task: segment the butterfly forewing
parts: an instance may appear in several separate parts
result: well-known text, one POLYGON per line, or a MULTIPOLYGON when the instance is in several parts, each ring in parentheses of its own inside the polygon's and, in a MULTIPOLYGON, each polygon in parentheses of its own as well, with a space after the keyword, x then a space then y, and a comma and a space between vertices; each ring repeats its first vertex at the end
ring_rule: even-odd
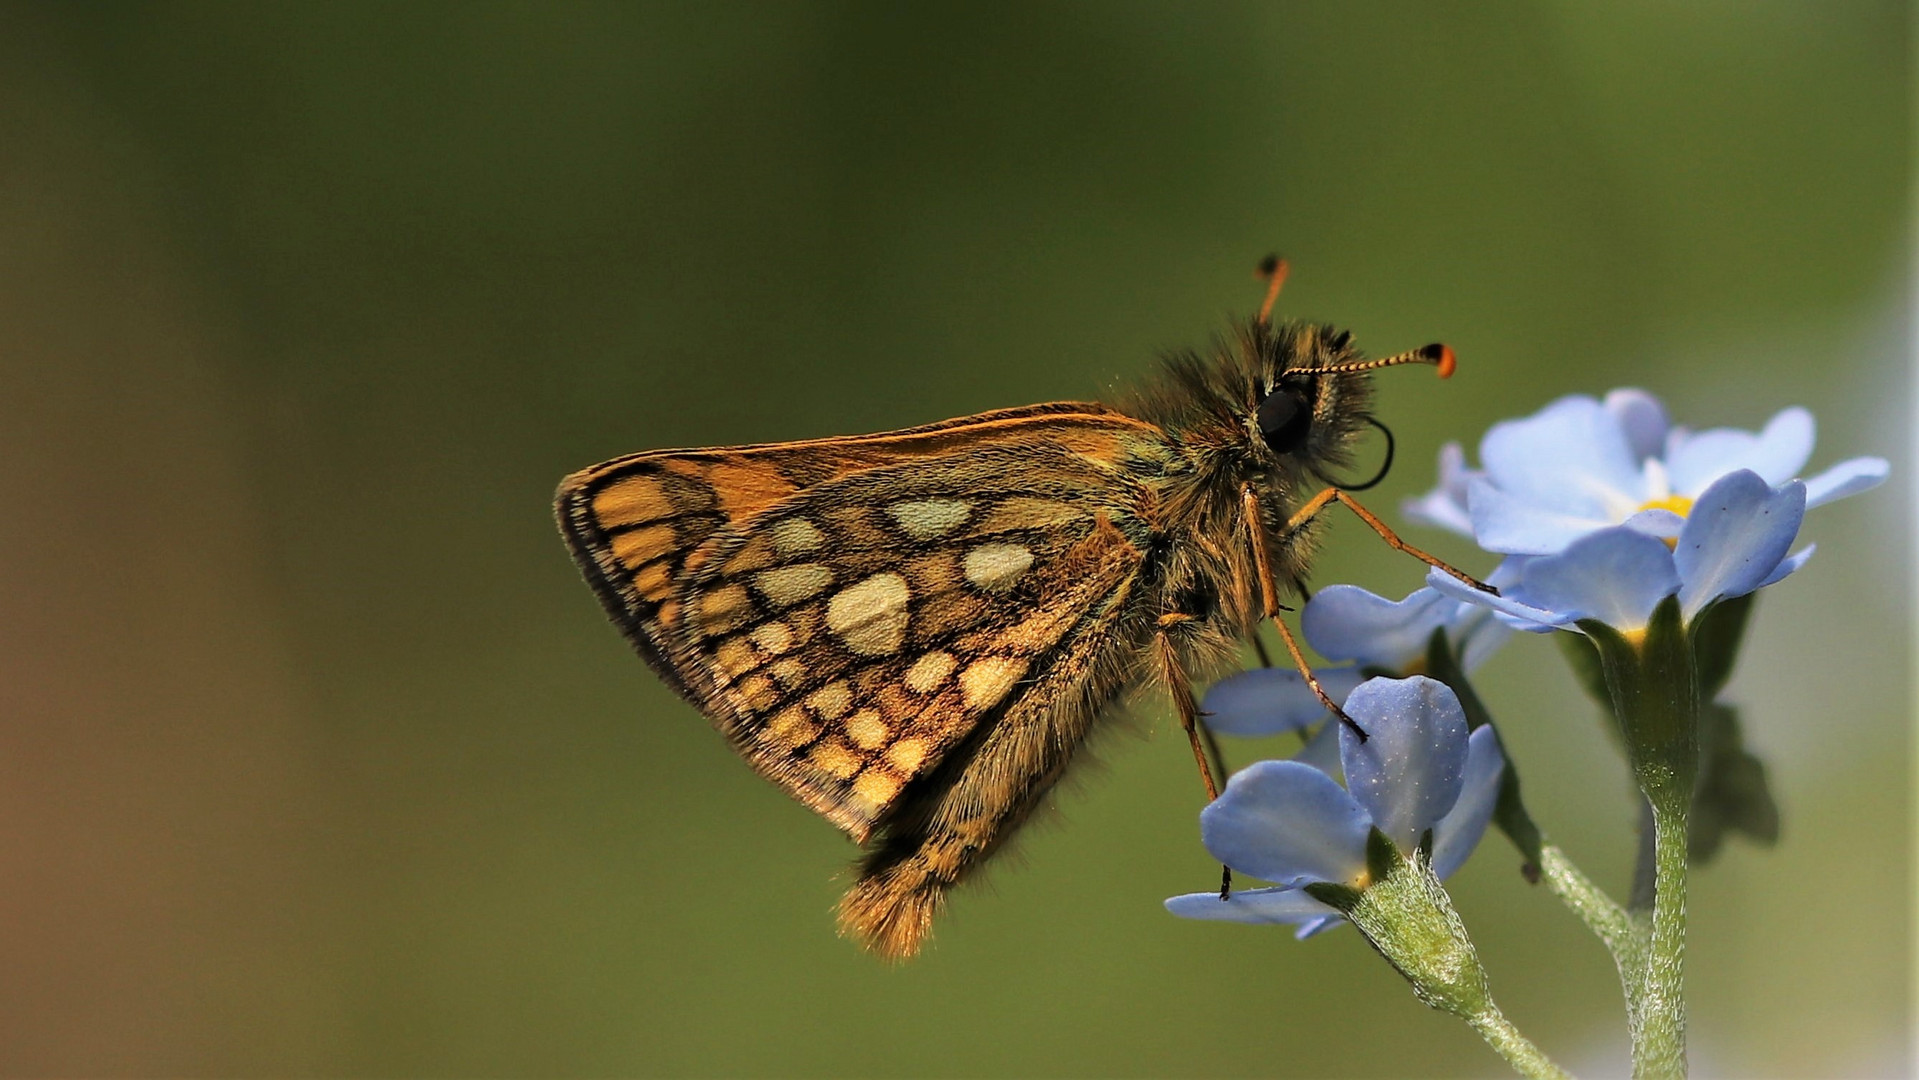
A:
POLYGON ((1089 665, 1115 624, 1110 608, 1126 592, 1145 557, 1119 526, 1134 521, 1126 463, 1153 451, 1150 427, 1114 414, 1045 406, 886 435, 724 450, 642 455, 578 474, 561 490, 560 517, 581 564, 643 655, 716 723, 759 770, 861 841, 909 788, 988 720, 1002 714, 1061 664, 1089 665))

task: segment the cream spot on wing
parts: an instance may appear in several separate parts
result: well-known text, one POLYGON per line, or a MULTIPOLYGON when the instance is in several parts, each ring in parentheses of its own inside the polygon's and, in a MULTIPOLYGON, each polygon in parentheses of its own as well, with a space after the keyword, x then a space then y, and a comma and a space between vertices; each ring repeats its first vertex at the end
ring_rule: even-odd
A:
POLYGON ((825 720, 835 720, 846 713, 852 702, 852 696, 849 684, 844 679, 829 684, 812 693, 806 700, 808 705, 825 720))
POLYGON ((752 615, 752 605, 745 589, 738 585, 729 585, 705 593, 700 599, 700 616, 702 627, 708 636, 720 634, 732 629, 752 615))
POLYGON ((884 744, 889 736, 890 731, 877 709, 863 709, 845 720, 844 730, 855 744, 868 750, 875 749, 884 744))
POLYGON ((961 525, 971 512, 970 504, 957 500, 932 499, 898 502, 889 508, 890 515, 908 535, 920 540, 932 540, 944 535, 961 525))
POLYGON ((897 651, 903 642, 909 619, 908 605, 910 590, 905 578, 895 572, 882 572, 871 576, 835 594, 828 603, 826 617, 827 626, 842 638, 849 649, 865 655, 886 655, 897 651))
POLYGON ((972 662, 959 676, 964 703, 969 709, 980 710, 991 707, 1005 697, 1028 668, 1027 660, 1005 657, 991 657, 972 662))
POLYGON ((874 807, 883 806, 891 801, 903 785, 903 780, 883 770, 868 769, 860 774, 853 782, 852 789, 854 796, 874 807))
POLYGON ((806 667, 798 660, 791 657, 774 662, 768 670, 782 686, 790 690, 804 683, 806 676, 806 667))
POLYGON ((755 576, 755 583, 761 592, 774 604, 781 607, 790 607, 806 601, 831 586, 833 579, 830 569, 818 563, 806 563, 763 571, 755 576))
POLYGON ((774 741, 795 749, 812 741, 818 735, 818 729, 810 721, 801 707, 793 706, 782 711, 769 721, 764 733, 774 741))
POLYGON ((754 645, 772 655, 779 655, 787 651, 793 643, 793 636, 791 627, 785 623, 776 621, 765 623, 754 629, 749 636, 754 645))
POLYGON ((737 677, 760 665, 759 657, 745 641, 737 637, 724 639, 715 650, 715 664, 729 676, 737 677))
POLYGON ((862 762, 842 741, 829 737, 813 748, 808 755, 809 762, 823 771, 839 779, 849 778, 859 771, 862 762))
POLYGON ((931 693, 945 682, 959 662, 951 653, 942 650, 926 653, 908 669, 903 680, 908 689, 921 694, 931 693))
POLYGON ((762 675, 754 675, 741 682, 737 689, 740 698, 749 711, 763 712, 778 704, 781 698, 779 691, 771 680, 762 675))
POLYGON ((904 772, 910 774, 916 771, 925 760, 929 752, 929 745, 926 740, 918 738, 906 738, 895 743, 887 750, 885 757, 892 764, 904 772))
POLYGON ((968 552, 964 561, 964 573, 968 581, 979 588, 991 592, 1003 591, 1011 587, 1035 561, 1032 552, 1021 544, 993 543, 978 546, 968 552))
POLYGON ((797 555, 809 553, 819 548, 824 540, 823 532, 811 521, 802 517, 784 519, 773 526, 770 531, 774 546, 783 555, 797 555))

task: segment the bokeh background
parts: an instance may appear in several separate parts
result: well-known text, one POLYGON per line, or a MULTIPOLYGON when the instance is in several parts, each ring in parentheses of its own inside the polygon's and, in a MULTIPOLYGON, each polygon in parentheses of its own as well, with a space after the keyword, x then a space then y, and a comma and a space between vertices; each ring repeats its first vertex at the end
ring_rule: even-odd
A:
MULTIPOLYGON (((1910 1059, 1911 367, 1912 12, 1903 3, 1053 4, 15 4, 0 8, 0 835, 0 1071, 13 1075, 1501 1075, 1503 1066, 1459 1024, 1424 1009, 1349 930, 1297 945, 1284 933, 1172 920, 1159 900, 1214 880, 1196 836, 1197 793, 1183 739, 1157 702, 1023 842, 1022 856, 958 899, 928 956, 888 969, 833 936, 831 913, 851 846, 749 770, 629 652, 577 578, 548 519, 561 474, 633 449, 829 436, 1110 389, 1258 303, 1251 265, 1273 248, 1294 260, 1283 313, 1340 322, 1374 353, 1445 339, 1463 361, 1450 384, 1412 370, 1379 381, 1403 462, 1372 502, 1386 510, 1431 485, 1435 449, 1566 393, 1645 385, 1689 424, 1755 427, 1784 404, 1805 403, 1822 423, 1815 468, 1863 452, 1894 459, 1894 484, 1813 515, 1819 558, 1765 598, 1733 691, 1787 818, 1776 851, 1735 843, 1694 881, 1690 980, 1695 1058, 1702 1075, 1903 1075, 1910 1059)), ((1510 1016, 1566 1064, 1618 1073, 1627 1056, 1615 977, 1603 953, 1492 836, 1454 890, 1510 1016)), ((1479 676, 1523 769, 1536 816, 1596 877, 1623 892, 1633 823, 1624 770, 1545 639, 1517 640, 1479 676)), ((1402 594, 1421 573, 1344 521, 1317 577, 1402 594)), ((1484 569, 1484 555, 1426 533, 1440 553, 1484 569)))

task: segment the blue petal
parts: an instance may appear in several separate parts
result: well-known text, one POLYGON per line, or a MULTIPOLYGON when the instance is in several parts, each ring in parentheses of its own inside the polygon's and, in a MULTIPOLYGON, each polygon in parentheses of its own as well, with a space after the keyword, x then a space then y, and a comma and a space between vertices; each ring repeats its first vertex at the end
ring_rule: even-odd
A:
POLYGON ((1454 806, 1434 827, 1433 871, 1442 880, 1451 875, 1465 862, 1481 838, 1495 808, 1503 776, 1505 764, 1496 734, 1491 726, 1483 726, 1471 733, 1460 797, 1454 806))
POLYGON ((1359 879, 1365 870, 1365 842, 1371 822, 1363 808, 1322 771, 1291 761, 1260 761, 1234 775, 1219 798, 1204 809, 1200 816, 1203 843, 1214 857, 1236 870, 1278 884, 1297 886, 1314 881, 1350 883, 1359 879))
POLYGON ((1412 851, 1423 832, 1434 825, 1457 801, 1467 754, 1468 727, 1463 710, 1451 689, 1423 675, 1401 680, 1375 678, 1363 684, 1348 698, 1347 711, 1369 737, 1363 741, 1349 728, 1341 725, 1341 757, 1351 794, 1368 813, 1374 825, 1404 851, 1412 851))
POLYGON ((1337 781, 1343 778, 1338 730, 1342 725, 1336 721, 1325 724, 1290 760, 1310 765, 1337 781))
POLYGON ((1666 468, 1673 490, 1681 495, 1696 496, 1724 474, 1745 468, 1757 473, 1771 486, 1795 477, 1812 453, 1816 429, 1810 412, 1794 406, 1775 415, 1758 435, 1734 429, 1716 429, 1690 435, 1675 433, 1666 453, 1666 468))
MULTIPOLYGON (((1448 631, 1454 649, 1464 670, 1470 673, 1501 647, 1513 634, 1514 626, 1505 619, 1495 616, 1495 609, 1469 599, 1460 602, 1448 631)), ((1483 580, 1504 592, 1522 579, 1524 567, 1532 560, 1532 556, 1507 556, 1483 580)), ((1458 593, 1446 592, 1449 599, 1459 600, 1458 593)), ((1472 590, 1474 597, 1486 595, 1476 590, 1472 590)))
POLYGON ((1718 479, 1697 499, 1673 552, 1673 561, 1684 584, 1680 591, 1683 615, 1689 620, 1713 600, 1750 593, 1771 575, 1785 557, 1798 531, 1805 509, 1805 485, 1793 480, 1774 491, 1758 473, 1742 469, 1718 479))
POLYGON ((1301 614, 1301 629, 1311 645, 1325 657, 1402 672, 1424 656, 1432 631, 1444 625, 1457 610, 1457 602, 1431 589, 1418 589, 1401 601, 1390 601, 1354 585, 1334 584, 1317 592, 1301 614))
POLYGON ((1885 480, 1889 472, 1889 464, 1885 459, 1876 457, 1859 457, 1840 463, 1805 481, 1807 492, 1807 508, 1814 507, 1870 489, 1885 480))
POLYGON ((1336 928, 1346 922, 1343 916, 1329 916, 1301 926, 1295 934, 1296 940, 1303 941, 1326 931, 1336 928))
MULTIPOLYGON (((1296 669, 1275 667, 1244 671, 1217 682, 1206 693, 1200 706, 1207 726, 1217 733, 1243 737, 1266 736, 1308 727, 1330 715, 1296 669)), ((1329 696, 1341 703, 1362 680, 1355 668, 1316 668, 1314 673, 1329 696)))
POLYGON ((1502 585, 1502 594, 1497 596, 1482 592, 1435 568, 1428 572, 1427 585, 1456 599, 1494 610, 1516 627, 1531 632, 1548 632, 1571 623, 1571 619, 1558 613, 1534 607, 1514 600, 1510 594, 1511 588, 1502 585))
MULTIPOLYGON (((1480 458, 1485 475, 1503 492, 1549 510, 1576 517, 1612 519, 1611 508, 1618 501, 1634 507, 1645 500, 1640 464, 1616 418, 1592 398, 1576 396, 1560 399, 1529 418, 1495 424, 1481 441, 1480 458)), ((1478 509, 1474 507, 1476 537, 1478 509)))
POLYGON ((1448 442, 1440 448, 1438 462, 1439 486, 1425 495, 1402 503, 1402 511, 1409 520, 1445 529, 1470 537, 1472 533, 1471 519, 1467 509, 1467 484, 1474 471, 1466 469, 1463 448, 1456 442, 1448 442))
POLYGON ((1591 506, 1575 511, 1557 510, 1525 494, 1508 493, 1486 478, 1476 478, 1469 484, 1468 501, 1475 541, 1484 549, 1498 553, 1543 555, 1557 553, 1578 538, 1615 523, 1596 499, 1591 506))
POLYGON ((1469 673, 1473 671, 1504 644, 1512 635, 1514 627, 1493 617, 1492 609, 1466 602, 1454 620, 1450 633, 1462 668, 1469 673))
POLYGON ((1685 519, 1670 509, 1645 509, 1633 514, 1619 524, 1664 540, 1676 538, 1683 527, 1685 519))
POLYGON ((1663 404, 1651 394, 1635 388, 1620 388, 1608 393, 1603 402, 1606 411, 1613 416, 1636 459, 1643 460, 1661 453, 1670 424, 1663 404))
POLYGON ((1663 541, 1624 526, 1599 531, 1574 543, 1561 555, 1535 560, 1527 565, 1523 580, 1511 591, 1515 602, 1556 613, 1560 623, 1593 618, 1622 631, 1642 629, 1660 600, 1680 590, 1680 581, 1672 555, 1663 541))
POLYGON ((1174 915, 1191 919, 1259 924, 1285 924, 1303 926, 1301 937, 1317 930, 1319 924, 1328 918, 1341 919, 1337 911, 1296 888, 1277 887, 1235 891, 1223 902, 1216 892, 1182 894, 1165 900, 1165 908, 1174 915))
POLYGON ((1782 580, 1798 570, 1807 562, 1816 549, 1816 544, 1809 544, 1806 548, 1785 558, 1773 572, 1760 584, 1760 588, 1767 587, 1782 580))

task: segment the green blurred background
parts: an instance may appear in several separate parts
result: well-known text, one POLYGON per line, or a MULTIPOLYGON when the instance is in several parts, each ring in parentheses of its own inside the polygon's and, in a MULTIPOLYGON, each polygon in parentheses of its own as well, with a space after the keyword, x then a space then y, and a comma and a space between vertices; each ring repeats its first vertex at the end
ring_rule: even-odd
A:
MULTIPOLYGON (((548 496, 562 473, 635 449, 862 433, 1000 406, 1101 393, 1257 304, 1251 265, 1271 248, 1294 260, 1283 313, 1340 322, 1375 354, 1445 339, 1462 358, 1450 384, 1410 371, 1379 382, 1403 463, 1372 502, 1384 510, 1430 485, 1436 447, 1566 393, 1646 385, 1689 424, 1755 427, 1786 403, 1813 407, 1823 427, 1814 467, 1865 452, 1895 459, 1894 483, 1811 518, 1820 557, 1766 597, 1733 692, 1787 817, 1778 850, 1736 843, 1695 879, 1690 979, 1696 1065, 1709 1075, 1896 1075, 1909 1067, 1910 870, 1912 13, 1901 3, 952 5, 9 4, 0 8, 0 578, 0 1070, 13 1075, 1500 1075, 1504 1068, 1460 1025, 1425 1010, 1349 930, 1297 945, 1284 933, 1172 920, 1160 898, 1208 884, 1190 757, 1157 704, 1026 840, 1020 857, 959 898, 928 956, 893 970, 834 937, 830 912, 851 846, 751 772, 629 652, 577 578, 549 522, 548 496)), ((1626 1054, 1616 979, 1603 953, 1492 837, 1454 890, 1510 1016, 1568 1065, 1618 1073, 1626 1054)), ((1546 640, 1523 638, 1481 673, 1543 824, 1597 877, 1623 891, 1633 820, 1624 771, 1546 640)), ((1421 574, 1344 521, 1317 577, 1403 594, 1421 574)), ((1467 544, 1423 533, 1442 554, 1485 569, 1467 544)))

